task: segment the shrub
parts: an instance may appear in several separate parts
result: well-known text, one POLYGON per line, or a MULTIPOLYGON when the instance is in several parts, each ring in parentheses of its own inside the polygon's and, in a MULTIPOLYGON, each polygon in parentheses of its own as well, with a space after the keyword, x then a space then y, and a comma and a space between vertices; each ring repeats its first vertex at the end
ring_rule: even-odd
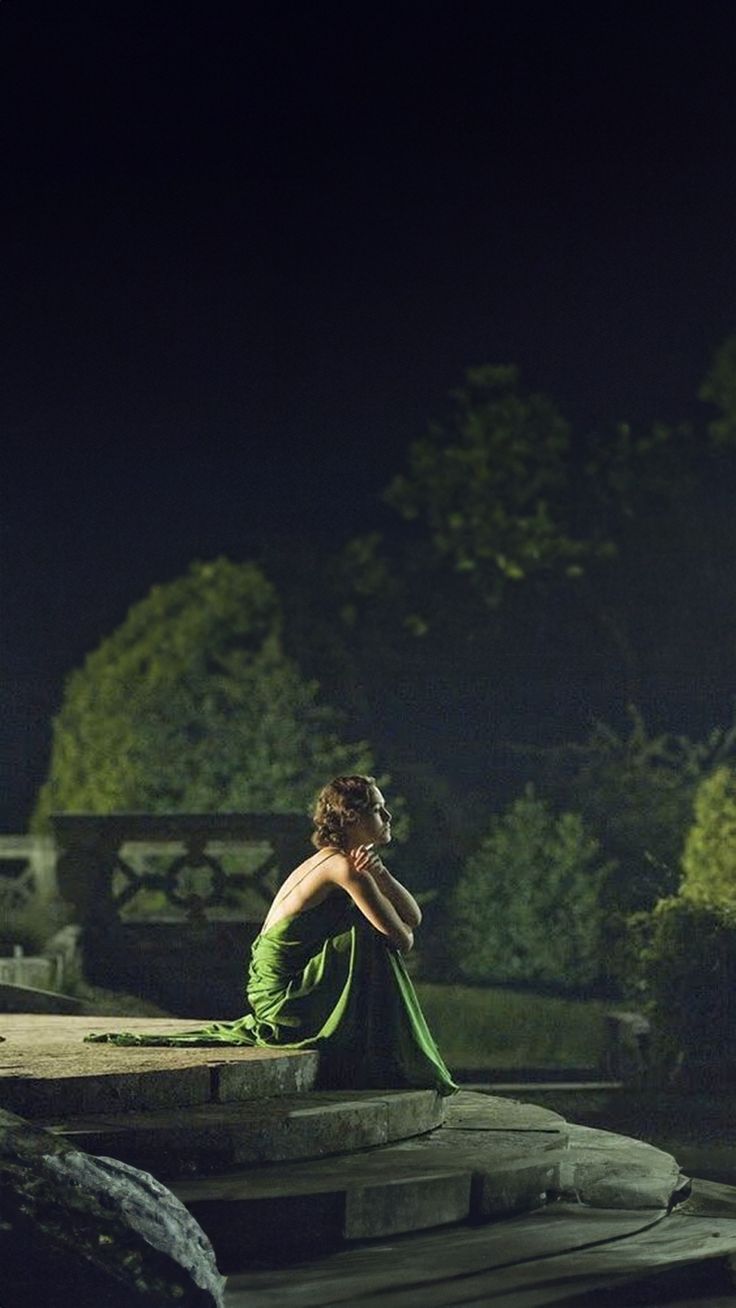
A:
POLYGON ((733 1021, 733 997, 736 984, 736 904, 699 903, 680 894, 660 901, 652 913, 652 937, 646 960, 655 1040, 655 1062, 672 1067, 679 1062, 692 1066, 705 1065, 713 1069, 736 1062, 736 1028, 733 1021))
POLYGON ((473 983, 538 982, 573 990, 591 986, 601 975, 601 928, 600 886, 609 869, 601 860, 599 843, 587 834, 579 815, 572 813, 555 814, 530 785, 523 796, 514 801, 505 813, 492 819, 489 833, 467 863, 453 896, 450 913, 453 950, 460 975, 473 983))
POLYGON ((700 784, 695 797, 695 820, 687 836, 682 862, 683 876, 680 894, 695 903, 728 905, 736 907, 736 773, 727 765, 718 768, 700 784))
POLYGON ((651 910, 658 899, 677 893, 684 842, 693 818, 693 801, 698 785, 734 748, 736 724, 712 730, 706 738, 696 741, 669 733, 651 734, 639 710, 629 705, 629 731, 619 732, 608 724, 598 721, 586 742, 550 751, 542 789, 556 799, 565 794, 567 803, 580 813, 588 829, 599 837, 606 857, 616 866, 603 892, 606 906, 621 915, 651 910))

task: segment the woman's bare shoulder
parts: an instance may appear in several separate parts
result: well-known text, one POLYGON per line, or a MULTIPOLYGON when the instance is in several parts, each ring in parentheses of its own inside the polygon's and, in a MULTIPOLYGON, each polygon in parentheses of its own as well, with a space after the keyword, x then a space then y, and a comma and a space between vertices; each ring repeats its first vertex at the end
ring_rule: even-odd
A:
POLYGON ((345 853, 337 849, 321 850, 320 854, 324 875, 329 879, 341 882, 347 879, 354 870, 352 862, 345 853))

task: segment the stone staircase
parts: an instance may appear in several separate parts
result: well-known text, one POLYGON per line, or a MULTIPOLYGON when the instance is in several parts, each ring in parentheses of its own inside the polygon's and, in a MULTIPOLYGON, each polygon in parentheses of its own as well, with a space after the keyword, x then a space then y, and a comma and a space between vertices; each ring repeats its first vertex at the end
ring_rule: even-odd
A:
MULTIPOLYGON (((212 1240, 222 1272, 231 1272, 264 1261, 313 1256, 357 1242, 464 1223, 481 1223, 536 1209, 563 1196, 592 1206, 667 1211, 688 1185, 670 1155, 634 1140, 573 1126, 548 1109, 475 1091, 463 1091, 447 1100, 427 1090, 326 1092, 315 1091, 318 1055, 222 1047, 173 1049, 82 1044, 85 1032, 120 1029, 121 1019, 16 1015, 1 1020, 0 1105, 33 1120, 88 1153, 114 1157, 154 1173, 185 1203, 212 1240)), ((149 1019, 125 1020, 126 1030, 191 1029, 192 1022, 149 1019)))

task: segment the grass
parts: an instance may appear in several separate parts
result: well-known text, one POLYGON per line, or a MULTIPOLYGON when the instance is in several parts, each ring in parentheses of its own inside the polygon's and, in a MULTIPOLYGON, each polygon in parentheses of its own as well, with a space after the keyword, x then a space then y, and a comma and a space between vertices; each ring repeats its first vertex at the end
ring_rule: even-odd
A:
POLYGON ((456 1069, 513 1069, 527 1067, 596 1067, 600 1065, 604 1047, 604 1015, 608 1006, 599 1001, 583 1001, 543 996, 497 987, 480 988, 419 983, 416 987, 428 1024, 449 1066, 456 1069))

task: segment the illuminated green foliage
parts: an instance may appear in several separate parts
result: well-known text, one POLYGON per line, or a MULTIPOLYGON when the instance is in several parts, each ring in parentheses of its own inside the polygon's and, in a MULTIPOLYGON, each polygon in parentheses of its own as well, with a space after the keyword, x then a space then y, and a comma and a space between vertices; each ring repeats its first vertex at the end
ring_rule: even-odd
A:
POLYGON ((640 711, 629 705, 630 731, 618 733, 607 723, 597 722, 587 741, 566 749, 575 767, 565 789, 590 828, 599 835, 607 856, 618 864, 608 888, 608 899, 615 908, 625 912, 650 908, 659 897, 672 893, 677 887, 684 841, 692 819, 694 797, 698 785, 720 758, 732 751, 736 726, 715 729, 699 742, 669 733, 650 733, 640 711))
POLYGON ((50 772, 37 801, 33 825, 43 826, 52 811, 286 811, 304 808, 327 777, 346 771, 371 771, 371 755, 365 743, 342 744, 337 713, 319 703, 317 682, 305 680, 282 648, 282 613, 275 590, 256 565, 219 560, 193 564, 187 574, 167 584, 156 586, 68 679, 63 704, 54 724, 50 772))
POLYGON ((506 366, 484 366, 466 371, 464 386, 452 394, 455 406, 447 426, 432 425, 428 436, 410 446, 408 474, 395 477, 384 497, 407 520, 418 520, 429 530, 436 551, 459 572, 470 574, 488 604, 497 605, 507 585, 545 570, 560 569, 576 576, 590 547, 569 532, 565 513, 570 447, 569 427, 546 396, 521 392, 517 368, 506 366))
POLYGON ((528 786, 524 795, 516 799, 502 815, 492 817, 490 829, 477 851, 469 858, 454 893, 451 906, 451 928, 458 970, 463 978, 474 983, 513 982, 538 982, 573 989, 591 984, 601 975, 601 884, 611 868, 602 860, 598 841, 588 835, 578 814, 568 812, 558 815, 528 786))
POLYGON ((722 766, 702 781, 696 793, 694 806, 695 820, 687 835, 682 862, 683 877, 680 892, 683 897, 695 903, 725 905, 736 911, 736 773, 732 767, 722 766))

